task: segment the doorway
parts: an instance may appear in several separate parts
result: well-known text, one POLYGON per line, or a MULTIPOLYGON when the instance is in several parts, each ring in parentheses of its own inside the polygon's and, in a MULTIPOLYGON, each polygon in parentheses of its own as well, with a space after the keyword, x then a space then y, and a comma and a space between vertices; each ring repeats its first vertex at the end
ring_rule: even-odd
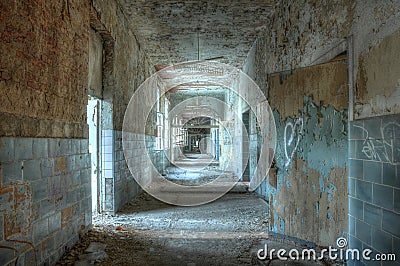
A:
POLYGON ((101 126, 101 118, 100 114, 101 110, 101 100, 91 96, 89 96, 87 108, 87 121, 89 128, 89 152, 91 155, 91 182, 92 204, 92 211, 93 215, 97 215, 101 211, 100 200, 100 191, 101 183, 100 185, 101 167, 101 126))
POLYGON ((250 180, 249 156, 250 140, 249 142, 250 130, 250 110, 245 111, 247 112, 242 113, 242 121, 244 125, 244 129, 245 129, 247 133, 246 134, 242 134, 242 156, 243 160, 242 165, 245 166, 245 169, 242 176, 242 181, 249 182, 250 180))

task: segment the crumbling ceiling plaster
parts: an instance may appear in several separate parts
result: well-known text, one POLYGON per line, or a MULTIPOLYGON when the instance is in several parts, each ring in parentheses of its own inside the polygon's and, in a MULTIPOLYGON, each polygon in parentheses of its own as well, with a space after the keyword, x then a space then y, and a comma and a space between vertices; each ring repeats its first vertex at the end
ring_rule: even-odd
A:
POLYGON ((258 34, 267 24, 268 18, 274 7, 274 0, 263 0, 251 1, 247 0, 233 1, 182 1, 130 0, 119 0, 125 14, 130 18, 133 29, 143 47, 155 65, 167 65, 185 61, 223 57, 219 61, 237 67, 241 67, 248 53, 258 34))

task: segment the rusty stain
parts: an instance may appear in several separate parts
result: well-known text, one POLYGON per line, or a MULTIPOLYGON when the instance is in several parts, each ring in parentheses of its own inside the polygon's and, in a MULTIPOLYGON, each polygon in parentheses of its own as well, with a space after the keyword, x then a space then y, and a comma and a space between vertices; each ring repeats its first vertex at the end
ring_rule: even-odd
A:
MULTIPOLYGON (((6 239, 8 238, 4 239, 9 242, 13 242, 22 244, 26 244, 31 247, 34 253, 35 266, 36 265, 38 265, 37 260, 37 254, 38 250, 35 247, 32 242, 22 240, 10 239, 6 239)), ((29 250, 29 249, 30 248, 26 247, 22 250, 22 254, 23 253, 29 250)), ((18 253, 19 251, 13 248, 11 249, 13 249, 18 253)), ((1 249, 3 247, 1 246, 0 246, 1 249)), ((7 248, 6 246, 5 248, 7 248)))
POLYGON ((15 209, 16 210, 20 209, 25 206, 25 205, 27 201, 30 208, 30 195, 31 195, 30 191, 30 187, 28 183, 25 183, 21 184, 16 184, 14 187, 15 209), (20 193, 20 188, 22 192, 24 192, 24 188, 26 193, 20 193))
POLYGON ((70 207, 68 207, 64 209, 61 212, 61 226, 64 227, 66 226, 71 219, 72 217, 72 208, 70 207))
POLYGON ((8 186, 6 187, 0 187, 0 195, 8 193, 9 195, 8 200, 9 202, 13 201, 13 196, 12 191, 13 193, 13 188, 12 186, 8 186))
POLYGON ((66 157, 58 157, 55 159, 55 163, 54 168, 55 172, 61 172, 65 173, 65 172, 67 168, 66 157))
POLYGON ((14 212, 4 213, 4 237, 7 238, 12 235, 17 234, 22 232, 21 227, 21 226, 17 221, 19 220, 17 216, 17 213, 14 212))
POLYGON ((37 265, 37 251, 35 247, 32 242, 22 240, 14 239, 9 238, 17 234, 25 235, 26 236, 29 232, 31 228, 31 222, 33 214, 34 213, 31 207, 32 205, 31 198, 30 187, 29 183, 14 183, 4 187, 0 187, 0 194, 8 193, 9 195, 8 201, 10 202, 14 201, 11 211, 4 213, 4 241, 9 242, 24 244, 29 245, 20 251, 12 247, 2 245, 0 248, 10 249, 15 251, 17 253, 21 252, 23 253, 27 251, 31 248, 34 250, 35 265, 37 265), (24 210, 28 211, 28 215, 27 219, 20 219, 19 215, 24 215, 24 210), (21 224, 16 221, 27 221, 27 224, 21 224))
POLYGON ((0 245, 0 248, 8 249, 12 250, 16 252, 17 252, 19 251, 15 248, 7 246, 0 245))
POLYGON ((56 204, 63 200, 63 195, 61 194, 60 196, 55 198, 55 202, 56 204))

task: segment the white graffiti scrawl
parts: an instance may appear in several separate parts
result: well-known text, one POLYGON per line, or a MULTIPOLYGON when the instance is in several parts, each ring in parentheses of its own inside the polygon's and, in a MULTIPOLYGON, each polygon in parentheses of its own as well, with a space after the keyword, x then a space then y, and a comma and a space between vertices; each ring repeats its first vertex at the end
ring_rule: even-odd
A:
POLYGON ((298 146, 303 129, 303 118, 301 117, 294 122, 294 125, 291 121, 287 123, 284 130, 284 150, 286 158, 286 162, 285 164, 286 168, 289 165, 298 146), (289 139, 287 138, 289 135, 289 139))
POLYGON ((365 139, 363 142, 362 148, 361 150, 366 157, 371 160, 382 162, 388 162, 386 163, 396 164, 400 163, 400 158, 396 157, 400 154, 400 147, 397 145, 396 147, 396 142, 392 140, 394 134, 400 128, 400 124, 393 122, 389 122, 381 127, 380 130, 381 135, 379 139, 370 138, 368 130, 362 126, 356 125, 353 126, 363 130, 365 134, 365 139))

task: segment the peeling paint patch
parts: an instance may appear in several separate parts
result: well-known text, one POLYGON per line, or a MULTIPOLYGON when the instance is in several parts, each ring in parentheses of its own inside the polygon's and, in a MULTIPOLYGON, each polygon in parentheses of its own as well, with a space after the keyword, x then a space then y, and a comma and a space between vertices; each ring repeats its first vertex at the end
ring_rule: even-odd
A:
MULTIPOLYGON (((338 88, 347 88, 347 66, 344 60, 330 63, 293 70, 290 75, 286 73, 285 74, 279 73, 271 74, 269 80, 268 85, 270 89, 268 98, 272 109, 278 109, 282 119, 289 117, 299 117, 300 111, 303 107, 304 95, 308 96, 312 96, 315 104, 319 106, 321 105, 326 107, 328 102, 334 109, 339 110, 347 109, 348 101, 348 90, 341 90, 338 93, 338 88), (280 77, 284 75, 284 80, 280 77)), ((319 117, 323 116, 323 114, 319 114, 319 117)))
POLYGON ((347 66, 342 62, 322 65, 292 71, 291 75, 286 75, 284 80, 270 83, 270 92, 269 102, 274 103, 275 107, 273 113, 277 129, 278 143, 275 157, 277 172, 277 188, 266 187, 267 198, 273 199, 270 203, 270 230, 290 236, 299 238, 325 246, 334 245, 337 237, 347 230, 347 173, 348 139, 347 124, 348 120, 347 103, 347 91, 343 89, 347 82, 347 66), (335 74, 330 75, 326 74, 333 69, 335 74), (338 87, 342 94, 337 97, 338 87), (308 78, 301 79, 302 75, 308 78))

